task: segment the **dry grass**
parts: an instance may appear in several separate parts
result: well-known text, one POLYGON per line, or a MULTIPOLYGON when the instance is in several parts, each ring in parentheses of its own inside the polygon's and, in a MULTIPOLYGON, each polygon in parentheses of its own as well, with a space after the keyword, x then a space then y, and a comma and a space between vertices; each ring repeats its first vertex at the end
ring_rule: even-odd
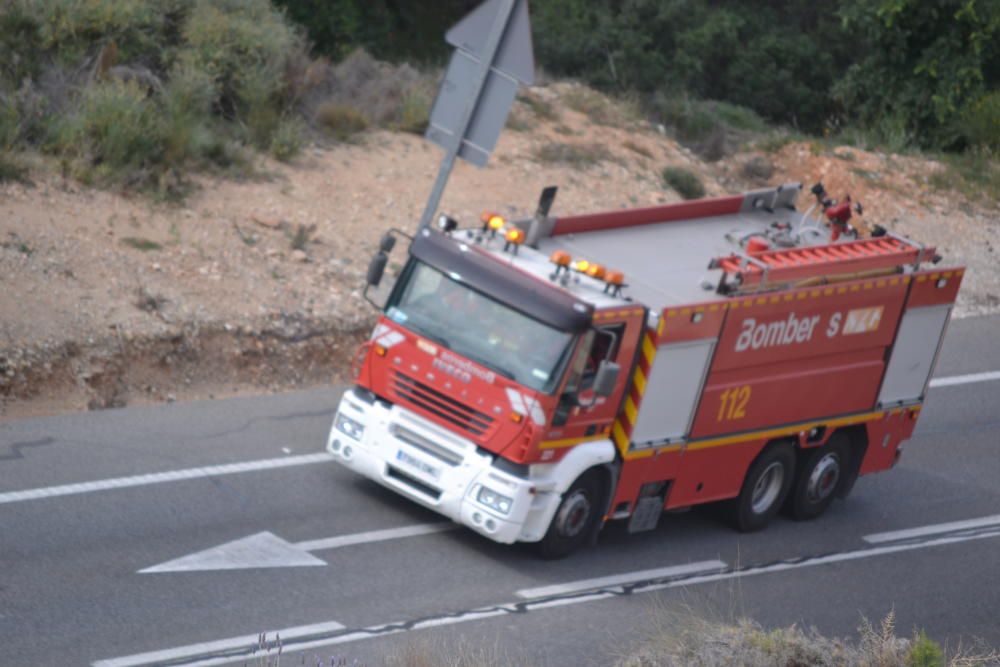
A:
POLYGON ((628 100, 619 100, 613 101, 599 92, 585 86, 575 85, 564 92, 561 96, 562 101, 567 107, 584 115, 592 122, 598 125, 618 128, 625 127, 635 122, 639 117, 636 104, 628 100))
POLYGON ((426 127, 440 73, 435 71, 422 71, 408 65, 394 65, 377 61, 365 52, 358 50, 335 66, 325 65, 314 67, 310 76, 314 85, 303 101, 303 106, 311 112, 319 126, 349 136, 356 134, 361 123, 393 130, 422 133, 426 127))
POLYGON ((362 113, 353 107, 344 105, 330 100, 320 105, 316 111, 316 121, 319 126, 340 141, 346 141, 368 128, 369 122, 362 113))
POLYGON ((894 613, 890 612, 877 626, 863 618, 859 631, 860 638, 857 644, 843 639, 823 637, 815 628, 804 629, 794 626, 769 630, 746 618, 733 621, 709 620, 687 608, 674 611, 653 609, 653 630, 641 648, 619 660, 615 667, 728 667, 732 665, 752 667, 981 667, 1000 665, 1000 654, 994 651, 977 652, 960 647, 950 653, 920 631, 909 638, 899 637, 896 632, 894 613))
POLYGON ((573 143, 549 142, 538 147, 534 153, 535 158, 541 162, 551 164, 564 164, 583 169, 590 167, 602 162, 616 161, 614 156, 604 145, 596 143, 585 143, 579 144, 573 143))
POLYGON ((517 98, 536 118, 543 121, 554 122, 560 120, 560 115, 551 102, 543 99, 537 95, 527 92, 523 92, 517 98))
POLYGON ((623 147, 637 154, 646 158, 652 159, 654 155, 652 151, 646 147, 638 144, 630 140, 626 140, 623 144, 623 147))

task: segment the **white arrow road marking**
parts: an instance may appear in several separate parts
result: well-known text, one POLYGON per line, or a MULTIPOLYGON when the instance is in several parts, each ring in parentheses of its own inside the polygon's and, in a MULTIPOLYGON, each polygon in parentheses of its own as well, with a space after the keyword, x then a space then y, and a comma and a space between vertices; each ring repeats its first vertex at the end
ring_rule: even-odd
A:
POLYGON ((868 535, 863 538, 866 542, 874 544, 905 540, 914 538, 980 528, 1000 527, 1000 514, 980 518, 944 523, 868 535))
MULTIPOLYGON (((914 550, 991 538, 1000 537, 1000 529, 972 534, 940 537, 919 542, 910 542, 818 556, 809 556, 755 565, 731 567, 715 573, 669 576, 609 586, 585 592, 570 592, 511 603, 506 603, 459 612, 449 612, 433 617, 399 621, 361 628, 350 629, 333 636, 296 637, 287 639, 282 630, 283 654, 384 637, 419 630, 453 625, 508 615, 521 615, 543 609, 580 604, 629 595, 820 566, 840 562, 859 560, 914 550)), ((247 648, 242 654, 210 655, 188 661, 177 661, 172 664, 188 667, 202 667, 246 661, 253 657, 247 648)), ((138 661, 139 655, 121 658, 93 663, 94 667, 133 667, 137 665, 154 664, 156 660, 138 661)))
POLYGON ((634 572, 618 575, 582 580, 560 584, 520 590, 516 592, 517 596, 524 598, 537 598, 596 589, 615 585, 632 583, 638 581, 694 574, 702 574, 711 571, 720 571, 726 569, 726 563, 719 560, 708 560, 689 564, 634 572))
POLYGON ((314 454, 284 457, 186 469, 85 482, 0 493, 0 504, 125 488, 202 478, 213 478, 226 475, 331 462, 334 458, 326 452, 314 454))
POLYGON ((326 562, 308 552, 426 535, 454 530, 460 527, 455 523, 440 522, 429 524, 420 524, 295 543, 291 543, 267 531, 262 532, 140 570, 139 573, 185 572, 203 571, 290 567, 325 566, 326 562))
MULTIPOLYGON (((238 650, 241 656, 248 656, 250 652, 259 647, 261 635, 248 635, 245 636, 189 645, 172 649, 145 653, 119 658, 98 661, 93 663, 93 667, 132 667, 195 657, 202 655, 238 650)), ((291 639, 338 631, 345 627, 341 624, 334 621, 279 630, 276 634, 284 640, 291 639)))
POLYGON ((992 372, 987 372, 947 377, 935 378, 930 381, 930 387, 936 387, 949 386, 990 381, 1000 380, 1000 371, 994 371, 992 372))

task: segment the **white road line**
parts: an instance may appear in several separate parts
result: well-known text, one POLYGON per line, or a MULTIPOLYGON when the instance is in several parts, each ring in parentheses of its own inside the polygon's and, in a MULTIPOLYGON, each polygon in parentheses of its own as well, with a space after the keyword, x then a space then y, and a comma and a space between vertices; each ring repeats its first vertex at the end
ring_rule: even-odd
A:
POLYGON ((322 463, 333 461, 333 456, 325 452, 306 455, 292 456, 162 472, 125 477, 0 493, 0 504, 19 502, 47 498, 142 486, 193 479, 210 478, 226 475, 322 463))
POLYGON ((633 572, 617 575, 575 581, 541 587, 518 590, 515 594, 522 598, 535 598, 579 592, 604 587, 675 576, 679 576, 724 570, 727 566, 722 560, 707 560, 688 564, 633 572))
POLYGON ((459 524, 443 522, 442 523, 422 524, 339 536, 296 543, 292 546, 305 551, 311 551, 331 549, 355 545, 431 534, 454 530, 460 528, 459 524))
POLYGON ((982 382, 1000 380, 1000 371, 978 373, 947 377, 935 378, 930 381, 930 387, 940 387, 982 382))
MULTIPOLYGON (((259 646, 260 638, 259 634, 188 645, 172 649, 144 653, 94 662, 92 667, 131 667, 187 658, 213 653, 243 649, 247 652, 238 658, 229 657, 225 659, 231 661, 239 659, 246 660, 250 652, 259 646)), ((336 632, 345 628, 342 624, 333 621, 278 630, 277 635, 286 640, 323 633, 336 632)), ((268 634, 268 641, 273 641, 274 637, 268 634)), ((272 649, 271 653, 275 653, 277 649, 272 649)))
POLYGON ((913 538, 978 528, 1000 526, 1000 514, 980 518, 944 523, 868 535, 863 538, 866 542, 874 544, 904 540, 913 538))
MULTIPOLYGON (((490 606, 459 613, 450 613, 417 621, 399 621, 357 629, 335 636, 284 644, 284 655, 302 651, 384 637, 429 628, 453 625, 507 615, 521 615, 542 609, 580 604, 612 598, 627 593, 642 593, 807 568, 840 562, 851 561, 925 548, 1000 537, 999 530, 968 535, 942 537, 920 542, 883 546, 810 558, 796 559, 702 575, 682 576, 657 583, 655 579, 645 582, 632 581, 626 584, 601 588, 589 592, 569 593, 532 600, 490 606)), ((212 656, 201 660, 179 663, 187 667, 204 667, 241 662, 245 664, 251 656, 246 653, 242 655, 212 656)), ((132 657, 94 662, 94 667, 130 667, 154 662, 138 662, 132 657), (114 660, 132 660, 118 663, 114 660)))

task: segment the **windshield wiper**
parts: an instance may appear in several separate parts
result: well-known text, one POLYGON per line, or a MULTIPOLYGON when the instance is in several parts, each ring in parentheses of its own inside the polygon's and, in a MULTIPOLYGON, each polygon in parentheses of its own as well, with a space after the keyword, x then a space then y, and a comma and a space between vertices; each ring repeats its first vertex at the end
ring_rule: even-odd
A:
POLYGON ((414 321, 411 316, 407 315, 408 320, 404 326, 409 326, 416 333, 425 338, 431 339, 446 348, 451 350, 451 344, 447 339, 439 334, 428 332, 426 326, 414 326, 414 321))
POLYGON ((511 380, 516 380, 514 374, 508 370, 490 361, 475 355, 466 351, 462 351, 461 354, 468 357, 476 362, 493 370, 511 380))
POLYGON ((422 337, 428 338, 436 342, 446 348, 451 350, 451 346, 448 340, 441 335, 428 333, 422 329, 419 333, 422 337))

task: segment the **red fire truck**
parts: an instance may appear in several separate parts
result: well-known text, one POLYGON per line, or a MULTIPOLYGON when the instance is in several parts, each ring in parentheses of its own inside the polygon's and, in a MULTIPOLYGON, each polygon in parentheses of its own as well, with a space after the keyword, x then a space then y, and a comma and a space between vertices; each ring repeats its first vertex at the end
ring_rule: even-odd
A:
MULTIPOLYGON (((738 530, 761 530, 782 507, 796 519, 812 519, 850 491, 858 476, 892 468, 916 423, 964 269, 938 268, 936 250, 878 228, 870 238, 831 240, 830 226, 794 208, 802 186, 793 184, 741 195, 647 208, 555 218, 548 215, 555 189, 548 189, 534 218, 512 223, 485 213, 482 225, 462 230, 449 218, 409 239, 407 259, 386 299, 382 315, 355 362, 356 386, 343 395, 326 446, 339 463, 500 543, 538 542, 545 556, 563 556, 592 541, 606 521, 626 520, 630 531, 652 530, 663 512, 724 500, 738 530)), ((396 237, 389 233, 369 268, 369 290, 379 286, 396 237)))

